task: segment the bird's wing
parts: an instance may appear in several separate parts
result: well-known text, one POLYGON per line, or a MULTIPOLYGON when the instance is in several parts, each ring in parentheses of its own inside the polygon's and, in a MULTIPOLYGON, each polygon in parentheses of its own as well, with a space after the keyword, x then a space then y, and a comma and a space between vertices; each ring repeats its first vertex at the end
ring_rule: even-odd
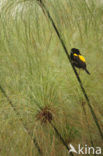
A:
POLYGON ((73 58, 75 62, 80 63, 81 63, 81 61, 78 55, 76 57, 75 54, 73 58))
MULTIPOLYGON (((82 62, 86 62, 85 58, 81 55, 78 55, 75 53, 73 54, 74 58, 81 60, 82 62)), ((78 60, 77 59, 77 61, 78 61, 78 60)))
POLYGON ((76 65, 81 68, 86 68, 86 64, 84 60, 86 59, 83 59, 84 57, 80 55, 75 55, 77 56, 74 55, 73 61, 75 64, 76 65))

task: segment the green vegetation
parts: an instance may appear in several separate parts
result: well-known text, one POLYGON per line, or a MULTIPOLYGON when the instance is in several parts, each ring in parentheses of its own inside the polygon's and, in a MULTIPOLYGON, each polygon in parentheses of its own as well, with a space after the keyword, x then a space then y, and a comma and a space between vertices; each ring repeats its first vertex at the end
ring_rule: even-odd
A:
MULTIPOLYGON (((39 5, 35 0, 6 0, 0 7, 0 84, 4 89, 11 100, 18 115, 15 112, 0 90, 0 156, 38 156, 39 154, 36 147, 33 143, 30 137, 24 129, 22 124, 23 123, 32 137, 35 137, 45 156, 69 156, 68 152, 64 145, 60 141, 52 126, 48 122, 44 123, 41 123, 42 119, 42 115, 40 113, 40 107, 49 109, 53 117, 53 123, 59 131, 67 144, 72 143, 75 147, 79 144, 86 144, 91 146, 90 134, 88 131, 87 122, 84 114, 82 105, 84 104, 86 110, 89 127, 92 137, 95 146, 102 146, 102 140, 100 136, 84 97, 82 93, 74 73, 57 36, 48 18, 39 5), (20 121, 22 118, 22 123, 20 121)), ((88 1, 84 0, 44 0, 45 3, 50 12, 50 13, 54 20, 58 29, 62 36, 69 52, 72 47, 79 48, 82 54, 86 59, 88 69, 92 75, 88 76, 84 71, 80 71, 80 77, 83 83, 89 97, 94 110, 98 118, 99 123, 102 129, 103 127, 103 5, 100 1, 92 0, 88 1)))

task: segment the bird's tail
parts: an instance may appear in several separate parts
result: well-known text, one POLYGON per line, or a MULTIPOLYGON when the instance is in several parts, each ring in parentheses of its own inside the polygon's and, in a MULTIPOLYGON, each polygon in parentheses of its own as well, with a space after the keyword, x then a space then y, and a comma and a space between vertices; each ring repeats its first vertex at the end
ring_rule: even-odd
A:
POLYGON ((90 75, 90 72, 85 68, 86 73, 90 75))

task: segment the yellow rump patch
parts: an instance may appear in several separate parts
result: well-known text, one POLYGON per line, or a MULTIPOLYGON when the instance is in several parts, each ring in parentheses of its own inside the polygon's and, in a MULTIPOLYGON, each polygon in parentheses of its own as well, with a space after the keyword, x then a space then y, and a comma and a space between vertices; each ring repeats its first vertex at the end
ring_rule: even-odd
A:
POLYGON ((81 61, 86 62, 85 58, 81 55, 78 55, 74 53, 73 55, 76 56, 78 56, 81 61))
POLYGON ((84 62, 86 62, 84 57, 81 55, 79 55, 80 60, 84 62))

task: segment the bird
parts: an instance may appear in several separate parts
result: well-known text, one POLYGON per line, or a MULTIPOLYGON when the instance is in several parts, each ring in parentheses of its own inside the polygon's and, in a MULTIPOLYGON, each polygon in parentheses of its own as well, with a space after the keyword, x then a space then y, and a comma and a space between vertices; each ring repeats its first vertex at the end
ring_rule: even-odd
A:
POLYGON ((86 61, 85 58, 81 55, 80 50, 75 48, 72 48, 71 50, 70 57, 72 65, 78 68, 83 69, 87 72, 86 73, 90 75, 90 73, 87 69, 86 65, 86 61))

